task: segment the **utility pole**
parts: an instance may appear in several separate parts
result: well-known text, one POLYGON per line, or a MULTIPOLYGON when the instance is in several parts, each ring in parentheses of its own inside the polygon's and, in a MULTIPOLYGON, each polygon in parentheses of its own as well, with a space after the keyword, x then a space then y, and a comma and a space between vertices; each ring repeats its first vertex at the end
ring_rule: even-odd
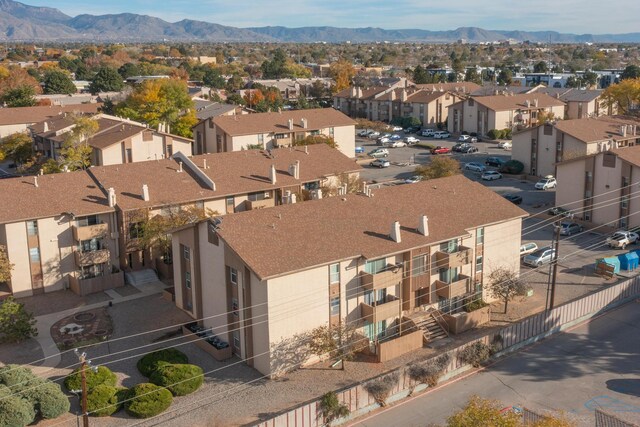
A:
POLYGON ((81 408, 83 420, 83 427, 89 427, 89 419, 87 409, 87 396, 88 392, 87 387, 86 372, 87 366, 95 372, 97 372, 97 367, 91 366, 91 361, 87 359, 87 356, 85 352, 79 353, 77 349, 74 349, 74 352, 78 358, 80 362, 81 388, 82 395, 81 402, 81 408))
POLYGON ((559 245, 561 225, 561 220, 562 219, 558 218, 555 223, 555 229, 554 231, 555 239, 553 248, 554 250, 552 262, 551 285, 551 291, 549 301, 549 310, 552 310, 554 308, 556 285, 557 271, 559 255, 559 245))

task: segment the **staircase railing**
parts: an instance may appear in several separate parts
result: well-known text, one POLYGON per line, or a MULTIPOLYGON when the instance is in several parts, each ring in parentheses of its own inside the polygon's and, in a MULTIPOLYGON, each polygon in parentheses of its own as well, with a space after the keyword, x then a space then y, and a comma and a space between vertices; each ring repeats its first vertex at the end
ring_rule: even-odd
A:
POLYGON ((430 312, 430 313, 432 317, 438 324, 441 327, 448 337, 450 336, 449 326, 443 317, 441 312, 440 311, 440 310, 435 309, 431 311, 430 312))

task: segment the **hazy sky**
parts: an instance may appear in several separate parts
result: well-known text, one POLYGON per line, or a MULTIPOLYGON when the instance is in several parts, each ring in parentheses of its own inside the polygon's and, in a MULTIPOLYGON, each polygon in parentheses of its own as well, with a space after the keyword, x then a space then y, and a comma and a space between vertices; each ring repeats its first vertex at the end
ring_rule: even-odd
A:
POLYGON ((169 1, 147 0, 111 0, 107 1, 85 0, 21 0, 25 4, 55 7, 69 15, 120 13, 126 12, 152 15, 173 22, 183 19, 200 20, 238 27, 278 25, 291 27, 312 26, 365 27, 373 26, 387 29, 412 28, 435 30, 447 30, 467 26, 475 26, 487 29, 514 30, 553 30, 561 32, 598 34, 640 32, 637 18, 640 13, 640 0, 614 0, 606 2, 591 0, 538 0, 534 1, 494 0, 485 1, 469 0, 438 1, 428 0, 264 0, 175 0, 169 1))

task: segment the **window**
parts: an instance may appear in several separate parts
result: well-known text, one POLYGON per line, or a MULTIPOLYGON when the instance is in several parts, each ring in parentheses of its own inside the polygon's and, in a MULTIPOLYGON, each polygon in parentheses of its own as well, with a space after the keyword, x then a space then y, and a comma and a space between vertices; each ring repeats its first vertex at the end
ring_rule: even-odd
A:
POLYGON ((332 137, 334 136, 334 127, 330 127, 329 130, 329 136, 332 137))
POLYGON ((484 242, 484 227, 483 227, 476 229, 476 244, 483 244, 484 242))
POLYGON ((365 272, 372 274, 377 274, 385 269, 386 265, 386 260, 387 259, 384 258, 380 259, 371 261, 367 261, 365 265, 365 272))
POLYGON ((236 350, 240 350, 240 335, 238 331, 235 331, 233 334, 233 345, 236 350))
POLYGON ((320 135, 320 131, 318 130, 314 130, 310 132, 310 135, 315 136, 320 135))
POLYGON ((604 153, 603 156, 603 167, 614 168, 616 167, 616 155, 612 153, 604 153))
POLYGON ((263 200, 267 197, 266 196, 264 191, 262 192, 249 193, 247 196, 249 201, 258 201, 263 200))
POLYGON ((40 253, 39 248, 31 248, 29 250, 30 260, 33 264, 34 263, 40 262, 40 253))
POLYGON ((172 206, 166 206, 161 209, 161 215, 164 216, 170 216, 179 214, 181 211, 181 207, 179 206, 174 205, 172 206))
POLYGON ((483 268, 483 256, 477 256, 476 259, 476 271, 477 273, 482 272, 483 268))
POLYGON ((544 135, 552 135, 553 133, 553 125, 549 124, 545 124, 544 127, 544 135))
POLYGON ((189 261, 190 259, 190 248, 186 246, 183 245, 183 256, 185 260, 189 261))
POLYGON ((231 301, 231 306, 232 312, 235 317, 239 317, 239 303, 237 298, 232 298, 231 301))
POLYGON ((336 316, 340 314, 340 296, 338 295, 339 296, 335 296, 330 299, 330 315, 332 316, 336 316))
POLYGON ((474 105, 474 99, 470 98, 469 97, 468 104, 471 107, 475 106, 474 105))
POLYGON ((303 189, 307 191, 309 191, 316 190, 320 188, 320 183, 317 181, 313 181, 315 182, 310 182, 303 184, 303 189))
POLYGON ((78 250, 83 253, 86 252, 96 251, 102 248, 102 245, 100 240, 96 238, 92 239, 86 240, 81 241, 78 250))
POLYGON ((629 185, 629 177, 625 176, 623 176, 622 179, 622 186, 625 187, 629 185))
POLYGON ((38 228, 37 221, 27 221, 27 231, 29 236, 34 236, 38 235, 38 228))
POLYGON ((258 143, 259 144, 261 145, 264 144, 264 134, 259 134, 257 135, 258 143))
POLYGON ((439 272, 439 280, 441 281, 449 284, 457 281, 458 279, 458 275, 459 273, 458 268, 451 268, 449 269, 440 269, 439 272))
POLYGON ((448 253, 453 253, 457 251, 458 249, 458 243, 457 239, 452 239, 452 240, 445 242, 441 243, 440 246, 440 251, 448 253))
POLYGON ((101 224, 97 215, 92 215, 86 217, 78 218, 75 224, 79 227, 89 226, 94 225, 101 224))
POLYGON ((185 274, 185 286, 187 289, 191 289, 191 273, 188 271, 186 271, 185 274))
POLYGON ((231 267, 229 269, 229 277, 230 281, 233 285, 237 285, 238 283, 238 273, 236 269, 231 267))
POLYGON ((427 259, 427 255, 421 255, 413 257, 412 262, 412 276, 419 276, 427 273, 427 266, 428 268, 427 259))
POLYGON ((330 283, 339 283, 340 281, 340 267, 339 263, 329 265, 330 283))
POLYGON ((538 113, 537 111, 532 111, 531 114, 531 119, 537 119, 538 113))
POLYGON ((129 235, 130 239, 135 239, 139 238, 143 236, 143 229, 142 222, 133 222, 135 223, 130 223, 129 228, 129 235))
POLYGON ((622 209, 626 209, 628 208, 629 198, 628 196, 623 196, 621 199, 621 207, 622 209))
POLYGON ((102 276, 104 273, 104 265, 102 264, 94 264, 92 265, 86 266, 82 266, 81 269, 81 278, 83 279, 87 279, 102 276))
POLYGON ((275 135, 275 139, 285 139, 289 137, 289 134, 280 133, 276 133, 275 135))

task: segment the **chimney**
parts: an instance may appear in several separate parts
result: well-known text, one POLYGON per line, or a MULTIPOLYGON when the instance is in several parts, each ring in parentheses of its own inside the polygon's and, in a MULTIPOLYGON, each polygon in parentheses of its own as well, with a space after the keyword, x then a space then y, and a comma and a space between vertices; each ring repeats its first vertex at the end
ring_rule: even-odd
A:
POLYGON ((179 168, 177 172, 179 173, 183 172, 183 162, 181 161, 179 161, 179 168))
POLYGON ((393 89, 390 93, 390 100, 393 101, 396 99, 395 91, 393 89))
POLYGON ((538 107, 538 100, 536 97, 533 101, 533 103, 534 107, 538 107))
POLYGON ((357 90, 355 86, 351 87, 351 97, 354 97, 355 98, 357 94, 357 90))
POLYGON ((290 202, 291 204, 295 204, 296 202, 296 198, 297 198, 295 193, 292 193, 290 196, 290 202))
POLYGON ((108 191, 108 203, 109 207, 115 207, 116 203, 116 196, 114 188, 109 188, 108 191))
POLYGON ((294 120, 290 119, 288 121, 288 128, 289 130, 293 130, 293 121, 294 120))
POLYGON ((305 145, 304 148, 305 154, 309 155, 307 154, 309 154, 308 149, 308 145, 305 145))
POLYGON ((45 121, 44 124, 43 132, 44 130, 44 132, 48 132, 49 130, 48 122, 45 121))
POLYGON ((419 226, 418 227, 418 231, 421 235, 425 236, 429 236, 428 219, 426 215, 422 215, 420 218, 419 226))
POLYGON ((272 164, 270 168, 270 180, 272 185, 275 185, 276 183, 276 170, 274 165, 272 164))
POLYGON ((408 97, 407 93, 405 89, 404 88, 401 92, 401 100, 402 102, 406 102, 408 97))
POLYGON ((525 100, 525 105, 526 107, 530 107, 530 102, 527 98, 527 100, 525 100))
POLYGON ((621 125, 620 130, 621 135, 624 137, 626 137, 626 127, 625 125, 621 125))
POLYGON ((357 98, 362 98, 363 96, 362 88, 358 87, 357 90, 357 94, 356 92, 357 98))
POLYGON ((34 185, 36 188, 40 186, 38 184, 38 180, 37 176, 34 176, 34 185))
POLYGON ((303 118, 301 120, 301 124, 302 128, 306 129, 307 127, 307 119, 303 118))
POLYGON ((147 184, 143 184, 142 189, 142 197, 145 202, 148 202, 150 199, 148 186, 147 184))
POLYGON ((390 236, 392 240, 398 243, 401 243, 400 226, 400 225, 399 221, 395 221, 392 225, 391 232, 390 236))

